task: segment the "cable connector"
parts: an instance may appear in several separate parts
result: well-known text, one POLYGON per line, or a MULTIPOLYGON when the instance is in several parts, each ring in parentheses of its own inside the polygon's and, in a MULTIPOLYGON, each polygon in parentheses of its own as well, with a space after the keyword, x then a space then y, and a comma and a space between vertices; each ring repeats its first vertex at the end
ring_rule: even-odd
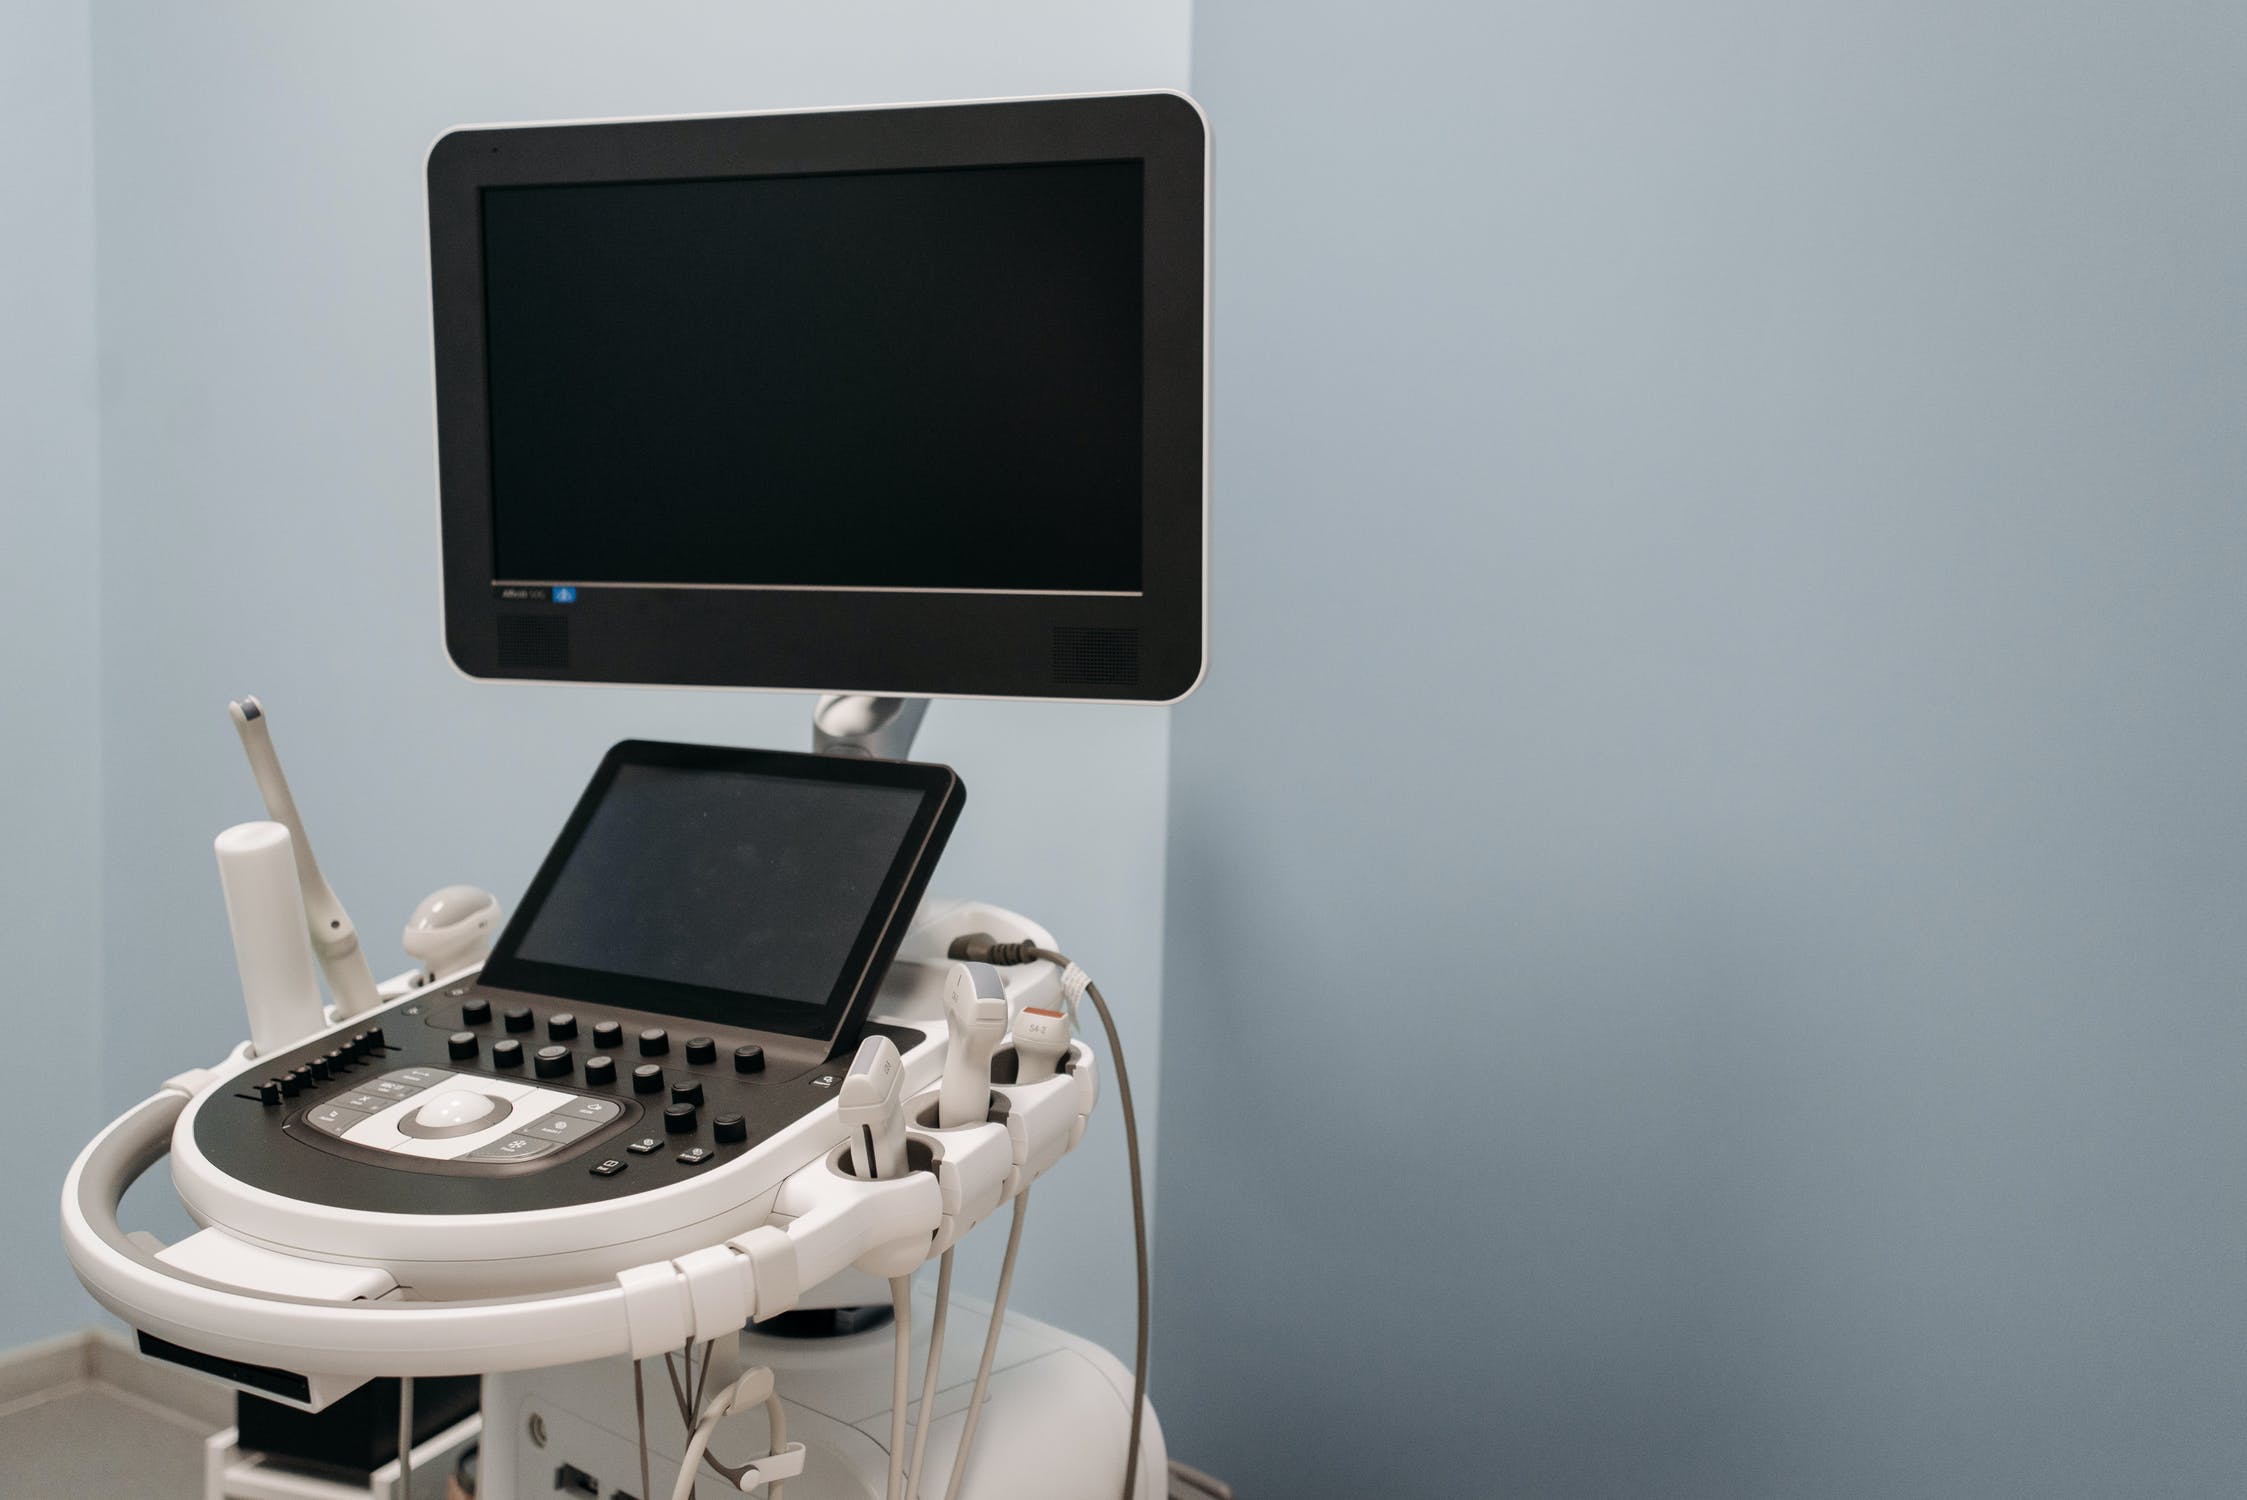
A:
POLYGON ((1039 960, 1041 955, 1039 945, 1032 941, 1003 942, 986 933, 978 932, 955 937, 948 950, 948 956, 955 960, 987 963, 1001 967, 1022 965, 1039 960))

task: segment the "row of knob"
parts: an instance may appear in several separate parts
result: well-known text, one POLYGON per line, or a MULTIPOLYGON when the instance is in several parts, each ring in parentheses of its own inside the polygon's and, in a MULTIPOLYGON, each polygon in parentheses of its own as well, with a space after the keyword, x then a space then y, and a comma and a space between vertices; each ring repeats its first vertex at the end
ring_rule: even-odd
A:
POLYGON ((280 1104, 284 1098, 295 1097, 313 1084, 338 1075, 367 1056, 388 1049, 383 1029, 376 1026, 345 1039, 340 1046, 292 1070, 288 1074, 262 1081, 256 1086, 259 1102, 269 1106, 280 1104))
MULTIPOLYGON (((670 1052, 670 1037, 665 1027, 648 1027, 637 1032, 638 1052, 643 1056, 664 1056, 670 1052)), ((684 1044, 686 1060, 691 1065, 714 1065, 717 1053, 716 1040, 705 1035, 687 1038, 684 1044)), ((579 1034, 578 1021, 572 1012, 557 1012, 547 1018, 547 1035, 556 1042, 575 1039, 579 1034)), ((747 1044, 734 1048, 734 1069, 743 1074, 763 1071, 764 1057, 761 1046, 747 1044)), ((528 1005, 513 1005, 500 1011, 505 1031, 524 1032, 532 1029, 536 1018, 528 1005)), ((597 1021, 592 1028, 592 1041, 597 1048, 621 1047, 624 1029, 614 1020, 597 1021)), ((468 1026, 488 1025, 493 1014, 489 1000, 479 997, 464 1001, 461 1020, 468 1026)), ((473 1052, 455 1053, 455 1057, 473 1056, 473 1052)))

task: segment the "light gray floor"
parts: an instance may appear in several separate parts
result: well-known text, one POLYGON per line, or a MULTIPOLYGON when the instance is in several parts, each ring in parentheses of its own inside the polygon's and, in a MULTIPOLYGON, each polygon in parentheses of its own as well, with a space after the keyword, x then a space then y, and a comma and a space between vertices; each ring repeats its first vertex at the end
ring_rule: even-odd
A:
POLYGON ((204 1437, 209 1430, 140 1398, 91 1383, 80 1382, 0 1409, 0 1500, 201 1500, 204 1437))

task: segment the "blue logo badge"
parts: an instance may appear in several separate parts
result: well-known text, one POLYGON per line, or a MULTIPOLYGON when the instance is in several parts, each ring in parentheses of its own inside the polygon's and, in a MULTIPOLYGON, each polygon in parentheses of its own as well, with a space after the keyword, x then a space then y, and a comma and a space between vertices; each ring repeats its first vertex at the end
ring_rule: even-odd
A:
POLYGON ((550 596, 553 603, 570 603, 575 602, 577 595, 577 588, 570 586, 557 586, 552 588, 550 596))

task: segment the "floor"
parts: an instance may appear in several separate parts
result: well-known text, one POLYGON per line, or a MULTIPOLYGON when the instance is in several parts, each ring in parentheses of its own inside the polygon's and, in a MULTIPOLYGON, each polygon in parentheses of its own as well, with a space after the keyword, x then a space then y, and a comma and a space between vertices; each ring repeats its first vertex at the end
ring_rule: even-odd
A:
POLYGON ((88 1334, 10 1356, 0 1374, 0 1500, 201 1500, 205 1436, 231 1423, 230 1402, 212 1394, 216 1388, 186 1377, 144 1376, 145 1363, 112 1337, 88 1334))
POLYGON ((204 1429, 141 1398, 86 1383, 0 1410, 0 1497, 19 1500, 201 1500, 204 1429))

